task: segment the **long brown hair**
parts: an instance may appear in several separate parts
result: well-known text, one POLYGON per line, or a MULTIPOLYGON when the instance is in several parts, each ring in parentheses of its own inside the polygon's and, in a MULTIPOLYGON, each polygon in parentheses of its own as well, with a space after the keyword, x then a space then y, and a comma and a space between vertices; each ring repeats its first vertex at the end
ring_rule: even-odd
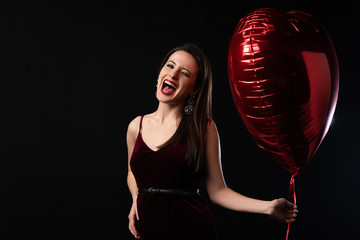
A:
POLYGON ((207 126, 209 121, 212 117, 212 76, 211 67, 206 57, 201 49, 197 46, 193 44, 184 44, 186 45, 176 47, 168 52, 161 64, 160 71, 172 54, 177 51, 184 51, 190 54, 195 58, 198 65, 198 72, 195 87, 196 96, 195 97, 195 104, 193 113, 190 115, 184 113, 177 130, 173 136, 165 143, 160 147, 164 147, 174 143, 186 143, 186 158, 189 164, 192 165, 195 171, 202 170, 204 165, 205 151, 205 142, 207 126))

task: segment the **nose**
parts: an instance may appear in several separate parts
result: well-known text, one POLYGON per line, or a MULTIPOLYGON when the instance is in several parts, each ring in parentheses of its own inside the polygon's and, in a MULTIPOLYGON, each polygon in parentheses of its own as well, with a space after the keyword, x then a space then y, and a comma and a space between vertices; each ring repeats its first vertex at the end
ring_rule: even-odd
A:
POLYGON ((170 78, 174 79, 172 80, 177 80, 178 79, 180 70, 178 69, 172 69, 174 70, 169 73, 170 78))

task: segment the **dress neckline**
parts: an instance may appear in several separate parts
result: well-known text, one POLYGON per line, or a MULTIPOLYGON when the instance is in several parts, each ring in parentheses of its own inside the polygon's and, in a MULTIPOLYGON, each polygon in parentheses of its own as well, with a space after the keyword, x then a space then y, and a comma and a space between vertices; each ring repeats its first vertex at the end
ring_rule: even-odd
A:
MULTIPOLYGON (((140 124, 139 128, 138 137, 142 138, 141 139, 141 140, 146 147, 147 148, 151 151, 155 153, 158 152, 163 149, 167 147, 168 147, 168 146, 160 148, 155 150, 149 147, 149 146, 144 140, 142 134, 142 124, 144 116, 145 115, 142 115, 140 120, 140 124)), ((174 136, 172 135, 168 140, 162 144, 160 145, 162 145, 168 141, 170 139, 174 136)), ((177 131, 176 129, 175 133, 177 131)))
POLYGON ((140 130, 138 134, 141 140, 146 147, 147 148, 151 151, 155 153, 160 151, 161 150, 165 148, 161 148, 154 150, 151 148, 149 146, 144 140, 142 136, 141 132, 140 130))

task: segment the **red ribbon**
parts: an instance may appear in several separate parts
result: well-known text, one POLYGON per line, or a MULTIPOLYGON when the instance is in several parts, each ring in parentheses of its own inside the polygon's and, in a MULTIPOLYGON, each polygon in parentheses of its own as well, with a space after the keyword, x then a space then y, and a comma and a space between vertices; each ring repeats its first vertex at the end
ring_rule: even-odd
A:
MULTIPOLYGON (((289 192, 289 199, 293 198, 294 199, 294 203, 296 206, 296 200, 295 185, 295 181, 294 176, 295 178, 296 174, 293 174, 291 177, 290 181, 289 192)), ((290 221, 288 224, 286 236, 286 240, 288 240, 289 233, 290 229, 290 221)))

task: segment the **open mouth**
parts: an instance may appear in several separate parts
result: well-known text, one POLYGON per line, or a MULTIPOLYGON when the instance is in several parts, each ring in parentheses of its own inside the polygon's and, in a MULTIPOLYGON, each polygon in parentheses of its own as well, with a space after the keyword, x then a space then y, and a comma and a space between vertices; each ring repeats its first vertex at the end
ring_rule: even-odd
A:
POLYGON ((162 86, 161 91, 164 95, 169 95, 173 94, 176 90, 177 89, 177 85, 172 81, 165 79, 163 82, 162 86))

